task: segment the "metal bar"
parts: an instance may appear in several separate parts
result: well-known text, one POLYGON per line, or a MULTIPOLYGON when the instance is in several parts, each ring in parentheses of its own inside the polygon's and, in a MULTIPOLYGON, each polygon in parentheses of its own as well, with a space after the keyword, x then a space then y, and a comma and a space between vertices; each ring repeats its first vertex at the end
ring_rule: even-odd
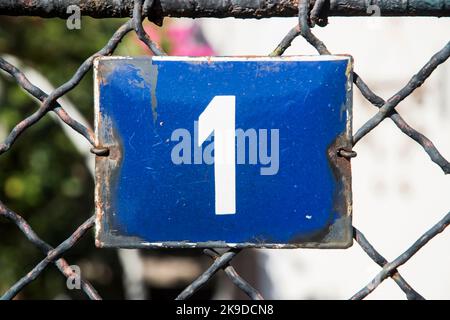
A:
POLYGON ((176 300, 185 300, 189 298, 212 278, 215 274, 218 271, 229 263, 241 250, 230 250, 225 253, 215 260, 213 264, 201 275, 180 293, 176 298, 176 300))
MULTIPOLYGON (((394 108, 388 116, 397 126, 401 131, 422 146, 422 147, 429 156, 431 160, 439 166, 443 171, 446 174, 450 173, 450 164, 442 155, 431 140, 424 135, 413 128, 404 120, 398 112, 394 108)), ((370 103, 379 108, 386 104, 386 101, 374 93, 355 71, 353 74, 353 81, 363 95, 370 103)))
MULTIPOLYGON (((380 266, 384 267, 388 262, 371 244, 366 238, 358 229, 354 227, 354 238, 371 259, 380 266)), ((406 295, 408 300, 424 300, 424 297, 422 296, 409 285, 406 281, 400 274, 397 269, 394 269, 391 276, 392 278, 406 295)))
MULTIPOLYGON (((366 135, 388 116, 394 111, 395 107, 415 90, 422 85, 425 80, 429 77, 438 66, 446 61, 450 56, 450 40, 440 51, 433 55, 427 63, 420 69, 418 73, 413 76, 406 85, 389 99, 386 102, 381 108, 380 106, 378 113, 366 122, 355 134, 353 140, 354 145, 366 135)), ((443 169, 446 174, 450 173, 449 168, 443 169)))
MULTIPOLYGON (((26 92, 40 101, 43 102, 48 98, 48 95, 39 88, 30 82, 22 71, 19 70, 19 69, 0 57, 0 69, 3 70, 12 76, 14 79, 26 92)), ((58 102, 55 102, 56 107, 52 110, 58 115, 58 117, 73 129, 82 135, 93 145, 95 144, 94 138, 94 134, 92 129, 86 127, 69 116, 67 113, 58 102)))
MULTIPOLYGON (((47 256, 49 252, 54 250, 54 248, 40 238, 39 237, 23 217, 9 209, 0 201, 0 216, 3 216, 14 223, 23 233, 30 242, 37 247, 47 256)), ((81 278, 81 288, 91 300, 101 300, 101 297, 93 286, 85 279, 81 278)), ((67 261, 63 258, 59 258, 58 260, 54 261, 54 263, 63 275, 67 278, 73 276, 72 269, 67 261)))
POLYGON ((372 281, 350 298, 352 300, 359 300, 365 298, 369 294, 374 291, 377 287, 399 267, 404 264, 432 239, 437 235, 445 230, 450 224, 450 211, 441 220, 426 232, 411 246, 403 253, 395 259, 395 260, 384 265, 382 269, 372 280, 372 281))
MULTIPOLYGON (((229 279, 251 299, 254 300, 264 300, 263 296, 245 280, 238 274, 234 267, 228 264, 223 269, 229 279)), ((204 249, 204 253, 209 256, 215 261, 221 257, 219 253, 212 249, 204 249)))
POLYGON ((167 55, 157 44, 152 41, 144 30, 142 23, 142 11, 145 0, 134 0, 133 16, 134 24, 134 28, 137 35, 140 40, 147 45, 148 48, 156 55, 167 55))
MULTIPOLYGON (((444 172, 446 174, 450 173, 450 164, 441 154, 430 139, 413 128, 401 117, 395 109, 392 109, 386 116, 392 120, 402 132, 421 145, 432 161, 438 165, 444 172)), ((356 72, 353 72, 353 81, 360 90, 363 95, 370 103, 379 108, 382 108, 387 102, 372 91, 356 72)), ((292 41, 302 33, 300 23, 299 23, 289 31, 279 44, 268 56, 281 56, 290 45, 291 45, 292 41)), ((303 31, 305 39, 313 45, 320 54, 330 54, 325 45, 311 33, 309 27, 305 22, 307 18, 305 10, 300 7, 299 14, 303 21, 303 27, 307 29, 303 31)), ((311 13, 312 15, 316 11, 322 10, 315 5, 311 13)), ((356 138, 360 139, 357 131, 356 138)), ((316 4, 324 4, 322 3, 316 2, 316 4)))
POLYGON ((95 217, 93 216, 87 220, 80 226, 77 229, 72 235, 54 249, 49 251, 46 257, 37 264, 34 268, 11 287, 4 295, 0 297, 0 300, 10 300, 14 298, 22 289, 33 281, 42 273, 49 264, 54 262, 58 260, 64 253, 73 247, 86 232, 94 226, 95 221, 95 217))
MULTIPOLYGON (((211 17, 222 18, 226 17, 247 18, 292 17, 298 15, 298 0, 228 0, 224 1, 214 0, 146 0, 143 7, 145 13, 154 21, 161 21, 161 17, 188 17, 192 18, 205 17, 211 17)), ((133 0, 58 0, 1 0, 0 5, 0 14, 15 16, 33 16, 66 18, 71 14, 66 12, 69 5, 77 5, 80 9, 82 15, 97 18, 108 18, 131 17, 133 9, 133 0)), ((409 1, 401 0, 330 0, 325 3, 324 11, 329 16, 369 16, 373 14, 372 8, 377 5, 382 16, 450 16, 450 0, 413 0, 409 1)), ((310 9, 315 0, 310 0, 310 9)))
MULTIPOLYGON (((26 130, 41 119, 43 117, 51 110, 59 106, 55 103, 57 99, 73 89, 80 82, 90 69, 92 67, 94 59, 99 56, 110 55, 115 49, 124 36, 133 29, 133 20, 129 20, 116 31, 112 37, 104 47, 96 53, 92 55, 83 62, 72 77, 72 78, 50 93, 43 101, 38 110, 17 124, 11 131, 4 142, 0 143, 0 155, 9 150, 19 136, 26 130)), ((35 90, 18 74, 16 78, 21 85, 25 86, 27 91, 35 90)), ((13 70, 8 70, 12 67, 2 59, 0 65, 0 69, 12 74, 14 74, 13 70)), ((90 143, 94 142, 88 139, 90 143)), ((70 120, 66 119, 65 122, 70 120)))

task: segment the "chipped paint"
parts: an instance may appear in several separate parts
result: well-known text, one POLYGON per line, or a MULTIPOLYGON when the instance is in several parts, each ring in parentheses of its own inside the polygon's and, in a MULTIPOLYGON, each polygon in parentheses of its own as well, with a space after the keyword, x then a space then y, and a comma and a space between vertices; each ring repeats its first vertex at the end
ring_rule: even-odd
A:
MULTIPOLYGON (((99 86, 105 85, 105 75, 98 76, 98 62, 96 66, 96 140, 100 145, 111 147, 112 152, 111 157, 96 157, 96 245, 100 247, 145 248, 203 248, 207 247, 228 248, 348 248, 352 243, 351 214, 352 210, 351 199, 351 179, 350 160, 339 156, 338 151, 341 147, 351 151, 351 123, 352 115, 351 110, 352 96, 352 64, 349 59, 345 71, 346 82, 344 87, 347 97, 345 102, 340 109, 341 118, 345 114, 347 120, 343 131, 328 147, 325 153, 330 164, 330 168, 337 185, 337 190, 334 195, 334 205, 333 210, 338 215, 336 219, 330 214, 327 227, 319 231, 293 238, 287 243, 275 243, 262 239, 252 239, 238 243, 221 241, 203 241, 199 242, 181 241, 151 242, 137 236, 125 235, 114 226, 114 201, 111 201, 117 184, 115 181, 121 165, 123 152, 115 124, 109 116, 100 113, 98 106, 99 86)), ((247 57, 199 57, 194 58, 176 57, 153 57, 153 61, 185 61, 195 63, 208 61, 212 66, 215 61, 279 61, 283 62, 308 61, 333 61, 343 58, 336 56, 321 57, 315 56, 297 57, 278 57, 274 58, 262 57, 253 58, 247 57)), ((128 59, 137 69, 137 73, 147 84, 150 89, 149 100, 151 107, 151 117, 155 123, 157 115, 157 80, 160 75, 156 64, 150 63, 137 59, 109 57, 105 61, 121 60, 128 59)), ((309 211, 307 220, 313 221, 318 212, 309 211)), ((272 72, 281 72, 282 69, 266 68, 272 72)))
POLYGON ((156 92, 158 77, 158 66, 152 63, 150 68, 150 72, 151 98, 151 104, 153 119, 154 122, 156 122, 158 116, 157 109, 157 103, 156 92))

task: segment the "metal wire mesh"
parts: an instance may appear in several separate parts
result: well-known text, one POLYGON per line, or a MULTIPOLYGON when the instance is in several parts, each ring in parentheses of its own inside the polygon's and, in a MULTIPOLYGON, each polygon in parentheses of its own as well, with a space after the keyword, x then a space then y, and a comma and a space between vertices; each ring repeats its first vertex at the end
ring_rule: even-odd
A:
MULTIPOLYGON (((149 37, 142 27, 142 18, 145 13, 142 0, 135 0, 132 17, 118 29, 103 48, 86 59, 71 78, 48 95, 28 80, 22 71, 0 57, 0 68, 12 76, 20 87, 41 102, 40 107, 31 115, 19 122, 0 145, 0 155, 8 151, 20 136, 24 132, 40 120, 52 110, 62 121, 87 139, 92 146, 91 152, 98 156, 105 156, 107 150, 96 144, 92 130, 73 119, 56 100, 74 89, 91 68, 96 57, 111 55, 124 36, 133 30, 155 55, 166 55, 149 37)), ((395 109, 399 103, 407 97, 425 81, 439 65, 446 61, 450 55, 450 41, 441 50, 434 54, 424 66, 410 79, 408 83, 389 99, 385 100, 374 93, 357 73, 353 73, 353 82, 369 102, 378 108, 378 112, 363 125, 353 136, 353 146, 385 119, 389 117, 402 132, 422 146, 432 161, 442 169, 445 174, 450 173, 450 164, 440 153, 431 141, 425 136, 408 125, 395 109)), ((90 218, 77 228, 71 236, 54 248, 40 238, 20 215, 12 211, 0 201, 0 216, 4 217, 16 225, 31 243, 42 251, 44 258, 27 274, 2 295, 1 299, 12 299, 26 286, 39 277, 49 264, 54 264, 66 278, 72 277, 74 272, 62 255, 69 251, 94 225, 94 217, 90 218)), ((408 299, 423 299, 423 297, 408 284, 398 271, 397 268, 404 264, 424 246, 450 224, 450 211, 397 258, 389 262, 377 251, 359 230, 353 227, 353 237, 370 258, 381 267, 379 273, 363 288, 352 296, 351 299, 363 299, 377 288, 386 278, 391 277, 405 294, 408 299)), ((325 26, 327 21, 323 8, 325 0, 317 0, 310 9, 310 1, 300 0, 298 5, 299 21, 282 40, 269 56, 278 56, 283 54, 297 36, 302 36, 321 54, 331 54, 323 43, 310 31, 315 24, 325 26)), ((211 279, 219 270, 223 270, 230 280, 253 300, 263 299, 260 293, 245 281, 230 264, 233 258, 243 250, 230 250, 222 254, 212 249, 205 249, 204 253, 215 260, 206 271, 179 294, 177 300, 186 299, 190 297, 211 279)), ((81 279, 81 288, 90 299, 102 299, 98 293, 88 281, 81 279)), ((354 151, 347 151, 341 156, 350 157, 356 156, 354 151)))

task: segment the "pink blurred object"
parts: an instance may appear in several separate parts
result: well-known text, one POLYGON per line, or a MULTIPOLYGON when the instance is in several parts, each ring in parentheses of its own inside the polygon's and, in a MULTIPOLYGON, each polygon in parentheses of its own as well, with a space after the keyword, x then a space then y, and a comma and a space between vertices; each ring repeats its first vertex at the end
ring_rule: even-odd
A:
MULTIPOLYGON (((164 40, 169 42, 170 49, 168 53, 169 55, 188 56, 207 56, 214 55, 214 51, 208 43, 203 34, 199 25, 194 23, 194 24, 187 26, 179 25, 175 24, 169 24, 167 28, 161 32, 155 27, 151 25, 145 25, 144 29, 152 40, 160 46, 161 46, 162 38, 166 38, 164 40)), ((151 53, 147 46, 139 40, 135 39, 146 52, 151 53)))
MULTIPOLYGON (((144 28, 145 31, 154 42, 160 45, 161 39, 160 33, 158 27, 157 29, 154 25, 146 24, 145 23, 144 28)), ((142 45, 147 48, 144 43, 141 42, 142 45)), ((138 40, 139 42, 141 41, 139 40, 138 40)))
POLYGON ((215 54, 210 45, 208 44, 201 31, 201 28, 196 24, 194 24, 189 27, 184 27, 173 25, 173 27, 169 28, 167 33, 171 43, 171 55, 190 56, 207 56, 215 54))

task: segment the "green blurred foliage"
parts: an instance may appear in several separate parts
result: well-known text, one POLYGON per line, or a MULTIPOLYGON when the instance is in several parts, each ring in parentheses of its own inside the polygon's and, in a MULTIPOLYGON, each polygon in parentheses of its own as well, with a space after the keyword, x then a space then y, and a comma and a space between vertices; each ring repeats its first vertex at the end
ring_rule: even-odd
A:
MULTIPOLYGON (((61 128, 59 121, 47 115, 23 134, 8 152, 0 156, 0 199, 10 208, 24 217, 38 235, 52 246, 56 246, 64 240, 94 212, 94 182, 83 157, 79 153, 61 128)), ((53 86, 57 87, 70 79, 84 60, 104 46, 124 20, 120 19, 107 19, 99 20, 83 17, 80 30, 68 30, 65 20, 24 17, 0 17, 0 54, 12 63, 17 63, 7 55, 18 59, 22 66, 31 67, 46 77, 53 86)), ((91 232, 63 257, 71 264, 80 266, 84 279, 88 279, 105 299, 124 299, 122 269, 117 257, 117 251, 112 249, 95 249, 93 232, 91 232)), ((31 270, 45 256, 31 244, 14 224, 0 216, 0 296, 12 285, 31 270)), ((7 75, 0 71, 0 142, 15 125, 38 108, 39 104, 31 98, 7 75)), ((58 298, 87 299, 80 290, 67 290, 65 277, 54 266, 50 266, 19 294, 16 299, 53 299, 58 298)), ((93 117, 93 76, 91 70, 76 87, 66 96, 92 125, 93 117)), ((135 34, 131 32, 121 42, 114 54, 131 56, 151 54, 149 50, 137 40, 135 34)), ((156 28, 147 22, 148 29, 159 41, 164 50, 170 53, 173 46, 166 28, 156 28)), ((183 288, 181 284, 175 287, 159 288, 149 287, 152 299, 174 298, 183 288)), ((199 250, 183 250, 161 251, 141 252, 148 255, 185 255, 205 258, 199 250)), ((205 286, 195 297, 201 299, 211 298, 214 281, 205 286)), ((170 20, 165 22, 165 26, 170 25, 170 20)))
MULTIPOLYGON (((93 214, 93 180, 82 158, 55 120, 48 115, 24 133, 17 141, 10 151, 0 156, 0 199, 10 208, 23 216, 42 239, 55 246, 72 233, 76 227, 93 214)), ((86 58, 104 46, 123 20, 97 20, 83 17, 81 30, 68 30, 65 20, 20 17, 2 18, 0 20, 0 54, 16 56, 24 66, 32 67, 45 76, 56 87, 68 80, 86 58)), ((0 295, 33 268, 43 257, 42 253, 25 239, 24 235, 11 223, 0 217, 0 295)), ((89 279, 106 298, 122 298, 120 267, 114 250, 95 250, 92 232, 65 256, 70 264, 77 264, 81 261, 96 261, 115 271, 109 279, 89 279)), ((0 74, 0 138, 4 139, 7 133, 22 119, 36 110, 38 106, 8 75, 0 74)), ((18 298, 35 299, 51 299, 63 294, 72 298, 84 298, 83 294, 76 290, 70 291, 65 288, 66 281, 56 268, 50 266, 44 273, 21 293, 18 298)), ((91 123, 93 118, 93 81, 91 71, 67 96, 91 123)), ((126 37, 116 54, 130 55, 139 54, 141 49, 134 44, 134 38, 126 37)))

